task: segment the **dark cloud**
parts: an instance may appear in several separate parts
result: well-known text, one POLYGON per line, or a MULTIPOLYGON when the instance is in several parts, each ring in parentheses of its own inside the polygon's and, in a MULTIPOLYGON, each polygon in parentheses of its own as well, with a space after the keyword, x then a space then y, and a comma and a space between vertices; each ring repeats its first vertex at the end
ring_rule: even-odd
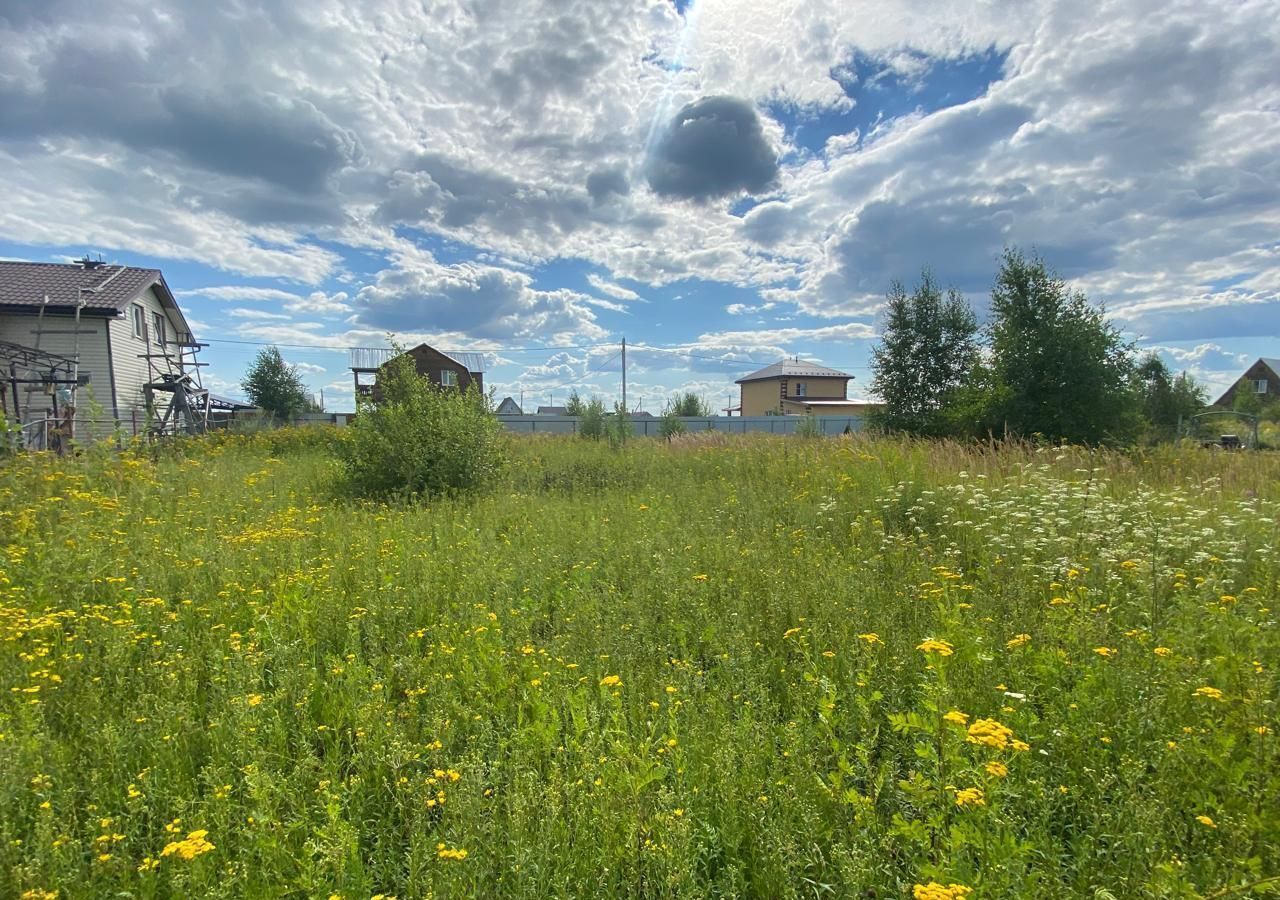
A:
POLYGON ((777 155, 764 135, 759 116, 750 102, 730 96, 712 96, 702 98, 683 107, 670 122, 648 161, 647 175, 650 187, 660 195, 703 201, 744 192, 759 193, 772 187, 778 173, 777 155))
POLYGON ((1114 314, 1126 328, 1144 340, 1179 341, 1241 338, 1262 339, 1280 337, 1280 301, 1271 300, 1259 302, 1255 299, 1240 297, 1237 302, 1223 303, 1220 295, 1196 307, 1142 308, 1118 311, 1114 314))
MULTIPOLYGON (((53 137, 75 138, 93 142, 107 141, 129 148, 151 162, 171 161, 193 170, 252 181, 322 198, 334 173, 363 160, 363 150, 353 131, 340 127, 308 99, 262 90, 248 84, 218 82, 216 89, 164 84, 163 68, 173 61, 155 58, 133 45, 68 36, 39 58, 38 79, 0 85, 0 136, 26 142, 53 137)), ((198 186, 199 178, 187 174, 182 183, 198 186)), ((237 215, 247 206, 242 202, 227 210, 237 215)))
POLYGON ((619 167, 591 171, 586 180, 586 188, 593 202, 598 203, 606 202, 611 195, 626 196, 630 191, 630 183, 625 170, 619 167))

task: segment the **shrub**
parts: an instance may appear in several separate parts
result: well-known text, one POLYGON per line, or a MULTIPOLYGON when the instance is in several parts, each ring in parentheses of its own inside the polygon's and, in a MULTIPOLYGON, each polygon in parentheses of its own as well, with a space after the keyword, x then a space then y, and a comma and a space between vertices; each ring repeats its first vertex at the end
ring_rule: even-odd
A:
POLYGON ((668 408, 666 412, 662 416, 659 428, 659 434, 669 442, 674 437, 686 432, 686 427, 684 423, 672 409, 668 408))
POLYGON ((500 424, 490 409, 487 399, 473 388, 465 392, 436 386, 416 371, 412 358, 402 354, 392 359, 381 369, 378 382, 380 397, 376 402, 362 403, 351 426, 345 461, 347 473, 356 491, 368 494, 415 493, 433 495, 474 490, 489 482, 502 468, 504 449, 500 424))
POLYGON ((804 415, 797 423, 795 431, 795 435, 805 438, 815 438, 823 436, 825 432, 821 424, 813 413, 809 412, 804 415))
POLYGON ((594 397, 583 409, 579 425, 579 432, 582 437, 599 441, 605 434, 605 410, 603 401, 594 397))

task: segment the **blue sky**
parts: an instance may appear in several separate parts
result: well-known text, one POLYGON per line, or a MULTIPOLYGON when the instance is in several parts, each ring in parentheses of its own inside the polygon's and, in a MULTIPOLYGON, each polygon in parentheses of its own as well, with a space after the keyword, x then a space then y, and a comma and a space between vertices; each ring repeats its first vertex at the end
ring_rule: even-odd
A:
POLYGON ((1255 356, 1280 354, 1280 110, 1275 69, 1280 32, 1273 2, 996 2, 940 8, 907 2, 695 0, 479 0, 425 16, 410 0, 330 0, 305 12, 282 0, 251 0, 230 8, 181 0, 7 3, 0 23, 0 257, 59 261, 88 254, 162 269, 207 348, 210 385, 230 396, 259 345, 276 342, 332 410, 352 406, 346 347, 426 340, 443 349, 486 351, 489 385, 532 406, 578 391, 615 399, 621 383, 616 353, 627 338, 630 400, 654 411, 674 392, 694 389, 722 408, 737 376, 789 354, 851 371, 853 395, 864 394, 882 298, 894 278, 910 283, 924 265, 982 305, 1004 245, 1030 247, 1110 312, 1132 338, 1221 389, 1255 356))

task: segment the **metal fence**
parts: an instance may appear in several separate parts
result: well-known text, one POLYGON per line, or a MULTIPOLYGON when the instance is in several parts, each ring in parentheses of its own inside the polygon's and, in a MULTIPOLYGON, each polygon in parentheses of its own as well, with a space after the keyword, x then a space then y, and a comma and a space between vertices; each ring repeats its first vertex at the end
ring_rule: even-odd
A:
MULTIPOLYGON (((806 416, 771 416, 737 417, 712 416, 708 417, 684 417, 680 419, 688 433, 705 432, 718 432, 728 434, 740 434, 754 432, 781 434, 793 434, 804 427, 806 416)), ((518 433, 561 434, 577 433, 580 421, 579 417, 538 415, 505 416, 497 416, 507 430, 518 433)), ((813 419, 821 433, 832 435, 861 431, 864 427, 864 418, 860 416, 824 416, 813 419)), ((632 418, 631 423, 633 433, 638 436, 659 436, 661 425, 661 418, 632 418)))

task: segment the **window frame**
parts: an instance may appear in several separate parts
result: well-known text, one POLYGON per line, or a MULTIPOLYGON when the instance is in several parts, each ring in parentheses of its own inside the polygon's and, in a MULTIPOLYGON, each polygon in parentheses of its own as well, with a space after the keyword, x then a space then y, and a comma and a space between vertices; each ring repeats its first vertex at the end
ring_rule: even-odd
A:
POLYGON ((131 306, 131 325, 134 338, 146 341, 148 336, 145 307, 139 303, 133 303, 131 306))
POLYGON ((807 382, 795 382, 795 397, 802 398, 807 397, 807 382))
POLYGON ((450 369, 442 369, 440 373, 441 385, 448 387, 458 387, 459 383, 458 373, 454 370, 450 369))
POLYGON ((152 323, 155 342, 160 346, 165 346, 167 342, 167 329, 166 325, 167 319, 163 312, 152 311, 152 323))

